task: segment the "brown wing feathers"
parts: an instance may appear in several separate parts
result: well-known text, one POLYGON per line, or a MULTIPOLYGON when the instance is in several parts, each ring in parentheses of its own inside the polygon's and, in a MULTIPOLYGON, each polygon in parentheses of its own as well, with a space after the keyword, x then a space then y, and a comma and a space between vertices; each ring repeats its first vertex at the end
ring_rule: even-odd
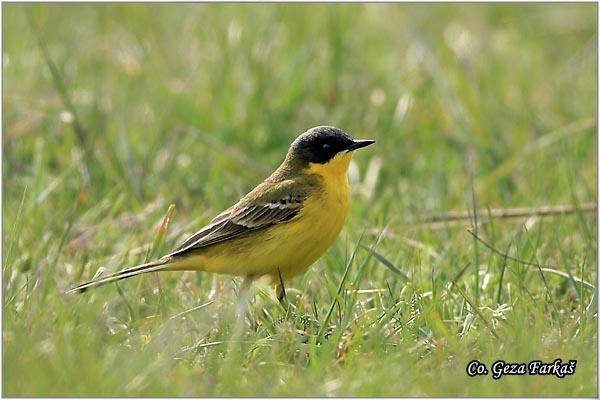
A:
POLYGON ((145 273, 157 271, 167 268, 170 260, 174 257, 184 256, 188 253, 218 243, 233 239, 241 235, 280 223, 288 221, 298 215, 309 192, 309 188, 291 181, 285 181, 277 185, 270 191, 262 192, 256 189, 234 206, 226 210, 213 219, 210 224, 201 229, 186 240, 176 250, 160 259, 144 264, 125 269, 121 271, 83 283, 71 289, 66 293, 83 292, 88 288, 145 273))
POLYGON ((187 240, 177 250, 170 254, 172 256, 180 256, 190 251, 197 250, 213 244, 225 241, 249 232, 265 228, 272 225, 288 221, 298 214, 302 206, 302 202, 287 203, 275 202, 262 205, 253 205, 239 209, 233 213, 226 219, 216 223, 212 223, 195 234, 187 240))

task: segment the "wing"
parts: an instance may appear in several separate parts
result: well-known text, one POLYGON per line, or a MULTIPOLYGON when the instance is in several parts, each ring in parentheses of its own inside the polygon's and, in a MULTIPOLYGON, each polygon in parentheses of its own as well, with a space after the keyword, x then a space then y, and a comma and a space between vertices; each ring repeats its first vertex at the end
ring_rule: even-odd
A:
POLYGON ((211 223, 190 237, 170 255, 175 256, 229 240, 254 231, 266 228, 279 223, 284 223, 296 217, 303 207, 305 200, 311 192, 312 186, 289 180, 276 184, 262 184, 237 203, 214 218, 211 223))

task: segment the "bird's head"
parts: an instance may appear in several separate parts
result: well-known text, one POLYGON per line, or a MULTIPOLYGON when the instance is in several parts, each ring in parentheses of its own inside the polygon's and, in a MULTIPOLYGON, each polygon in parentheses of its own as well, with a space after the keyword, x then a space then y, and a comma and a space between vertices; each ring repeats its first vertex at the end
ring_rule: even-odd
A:
POLYGON ((345 174, 348 168, 354 150, 373 144, 375 140, 354 140, 341 130, 335 127, 327 126, 319 126, 310 129, 298 136, 291 146, 286 159, 293 160, 296 164, 320 174, 345 174))

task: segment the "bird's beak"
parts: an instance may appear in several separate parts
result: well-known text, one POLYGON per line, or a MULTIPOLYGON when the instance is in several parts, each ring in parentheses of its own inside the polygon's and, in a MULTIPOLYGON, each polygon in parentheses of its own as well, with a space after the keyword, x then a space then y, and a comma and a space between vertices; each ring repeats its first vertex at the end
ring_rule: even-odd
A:
POLYGON ((354 140, 354 142, 348 147, 347 151, 353 151, 358 149, 364 147, 368 146, 376 142, 373 140, 354 140))

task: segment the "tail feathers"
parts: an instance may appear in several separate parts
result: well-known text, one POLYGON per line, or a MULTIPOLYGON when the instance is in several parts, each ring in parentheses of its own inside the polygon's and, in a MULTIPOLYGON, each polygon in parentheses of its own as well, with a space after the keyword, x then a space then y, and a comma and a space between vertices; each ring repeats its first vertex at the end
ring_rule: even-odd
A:
POLYGON ((85 292, 88 288, 98 286, 115 281, 146 273, 158 271, 167 268, 166 264, 171 260, 167 257, 147 263, 128 268, 121 271, 97 278, 81 284, 67 291, 66 294, 79 293, 85 292))

